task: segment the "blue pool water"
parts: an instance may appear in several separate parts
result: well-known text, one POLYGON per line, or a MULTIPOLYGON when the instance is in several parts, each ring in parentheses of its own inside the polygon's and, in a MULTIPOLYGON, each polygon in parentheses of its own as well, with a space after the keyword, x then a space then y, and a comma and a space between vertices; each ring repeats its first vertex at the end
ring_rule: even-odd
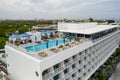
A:
POLYGON ((35 52, 43 50, 47 48, 54 47, 55 46, 64 44, 68 42, 67 38, 66 40, 60 39, 62 40, 56 40, 42 43, 32 46, 29 46, 25 48, 26 50, 35 52))

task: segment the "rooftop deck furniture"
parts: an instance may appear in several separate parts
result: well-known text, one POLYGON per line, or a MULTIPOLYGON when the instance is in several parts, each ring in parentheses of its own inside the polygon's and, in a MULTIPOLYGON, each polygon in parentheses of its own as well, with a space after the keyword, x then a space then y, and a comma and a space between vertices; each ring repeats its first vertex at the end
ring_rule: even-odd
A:
POLYGON ((61 45, 57 48, 63 48, 63 45, 61 45))
POLYGON ((49 50, 55 53, 57 53, 59 50, 56 48, 52 48, 49 50))
POLYGON ((68 43, 66 44, 65 45, 65 46, 69 46, 71 44, 68 43))
POLYGON ((46 57, 47 55, 47 53, 45 52, 39 52, 38 54, 43 57, 46 57))
POLYGON ((34 43, 42 43, 42 39, 41 41, 37 41, 34 43))
POLYGON ((48 39, 44 39, 44 42, 48 42, 50 40, 48 39))

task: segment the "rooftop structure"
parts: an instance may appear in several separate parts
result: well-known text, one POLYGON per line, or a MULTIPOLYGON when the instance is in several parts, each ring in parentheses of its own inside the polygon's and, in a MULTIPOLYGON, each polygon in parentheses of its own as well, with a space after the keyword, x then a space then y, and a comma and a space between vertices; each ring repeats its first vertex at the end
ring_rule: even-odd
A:
POLYGON ((116 25, 97 25, 97 23, 77 23, 79 24, 71 23, 58 23, 58 31, 65 32, 73 33, 86 34, 93 34, 103 31, 110 29, 116 28, 118 26, 116 25))
POLYGON ((39 41, 32 40, 32 39, 34 36, 29 37, 31 40, 30 42, 27 40, 22 39, 24 40, 17 41, 20 43, 16 45, 13 41, 13 43, 8 43, 5 47, 7 57, 8 69, 11 79, 22 80, 86 80, 104 63, 112 54, 118 46, 120 44, 120 40, 119 35, 120 37, 120 32, 118 28, 120 26, 116 25, 97 25, 97 23, 58 23, 58 36, 53 36, 38 40, 39 41), (21 41, 24 42, 20 44, 21 41), (22 65, 24 66, 22 68, 21 64, 22 65))

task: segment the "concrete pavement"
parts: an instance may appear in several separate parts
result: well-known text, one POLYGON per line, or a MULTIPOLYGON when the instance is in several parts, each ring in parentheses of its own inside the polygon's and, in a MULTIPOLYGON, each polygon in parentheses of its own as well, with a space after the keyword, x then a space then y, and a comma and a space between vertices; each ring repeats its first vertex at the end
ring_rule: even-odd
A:
POLYGON ((109 80, 120 80, 120 62, 117 66, 117 67, 114 71, 112 75, 109 80))

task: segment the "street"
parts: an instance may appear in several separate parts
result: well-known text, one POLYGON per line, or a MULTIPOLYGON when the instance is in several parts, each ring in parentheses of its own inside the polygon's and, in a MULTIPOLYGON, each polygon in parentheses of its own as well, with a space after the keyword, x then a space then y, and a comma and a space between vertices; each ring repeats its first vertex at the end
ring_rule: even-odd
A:
POLYGON ((120 62, 117 66, 117 67, 113 73, 109 80, 120 80, 120 62))

